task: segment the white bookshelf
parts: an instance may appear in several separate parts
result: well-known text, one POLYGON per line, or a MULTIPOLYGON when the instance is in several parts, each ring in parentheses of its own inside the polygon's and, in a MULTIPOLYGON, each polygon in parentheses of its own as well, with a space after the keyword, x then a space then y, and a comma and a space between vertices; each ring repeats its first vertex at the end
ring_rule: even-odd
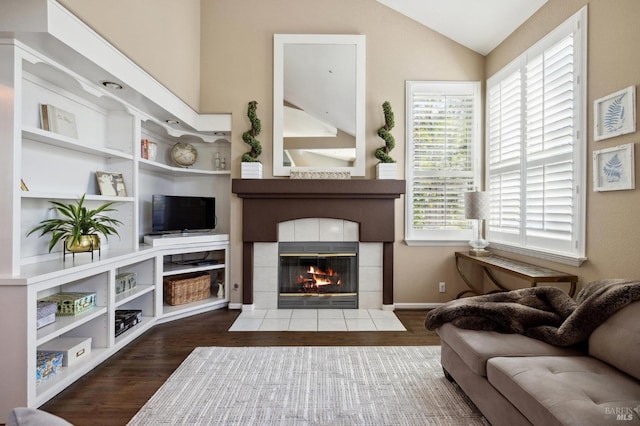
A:
POLYGON ((208 252, 219 261, 214 265, 200 266, 191 269, 212 271, 228 285, 230 170, 216 170, 214 159, 216 154, 230 158, 231 114, 198 114, 54 0, 25 0, 4 5, 0 20, 0 88, 12 96, 0 96, 0 133, 5 155, 0 156, 0 167, 6 174, 0 185, 0 224, 0 240, 4 246, 0 262, 0 318, 5 326, 0 329, 0 339, 9 349, 0 366, 0 375, 11 388, 0 392, 0 413, 7 413, 15 406, 38 407, 156 324, 228 306, 228 296, 170 307, 163 304, 162 277, 175 272, 165 260, 169 256, 208 252), (110 236, 99 252, 63 256, 60 244, 49 254, 48 238, 26 233, 52 214, 50 201, 71 202, 84 194, 87 207, 94 207, 108 201, 116 201, 114 217, 122 221, 118 236, 110 236), (143 237, 151 231, 150 205, 152 194, 215 196, 220 235, 188 242, 175 240, 159 245, 146 245, 143 237), (92 349, 87 359, 64 370, 36 387, 36 353, 39 346, 59 337, 92 337, 92 349), (57 317, 55 323, 36 329, 36 300, 61 291, 86 291, 96 293, 97 306, 77 317, 57 317), (69 137, 41 129, 40 104, 51 104, 75 116, 77 137, 69 137), (95 177, 96 170, 123 174, 127 196, 102 196, 95 177), (198 149, 198 161, 190 168, 174 166, 168 153, 176 142, 189 142, 198 149), (117 309, 141 309, 142 321, 116 338, 114 320, 117 309), (136 288, 116 295, 115 276, 124 272, 136 272, 136 288), (141 158, 141 140, 146 138, 158 143, 158 156, 154 161, 141 158), (115 92, 102 85, 103 80, 119 82, 125 89, 115 92), (169 119, 181 122, 178 128, 166 123, 169 119), (21 190, 21 181, 25 183, 29 191, 21 190))

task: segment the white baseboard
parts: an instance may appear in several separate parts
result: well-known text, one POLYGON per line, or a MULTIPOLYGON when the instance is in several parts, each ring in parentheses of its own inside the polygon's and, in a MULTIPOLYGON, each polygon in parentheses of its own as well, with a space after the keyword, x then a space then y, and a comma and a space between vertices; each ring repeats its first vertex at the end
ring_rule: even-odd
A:
MULTIPOLYGON (((399 310, 404 309, 408 310, 425 309, 433 309, 444 305, 444 303, 395 303, 392 305, 383 305, 383 310, 399 310)), ((254 305, 245 305, 238 303, 229 303, 228 308, 230 310, 237 310, 250 311, 254 310, 254 305)))
POLYGON ((435 309, 445 304, 443 303, 394 303, 394 305, 396 310, 407 309, 435 309))

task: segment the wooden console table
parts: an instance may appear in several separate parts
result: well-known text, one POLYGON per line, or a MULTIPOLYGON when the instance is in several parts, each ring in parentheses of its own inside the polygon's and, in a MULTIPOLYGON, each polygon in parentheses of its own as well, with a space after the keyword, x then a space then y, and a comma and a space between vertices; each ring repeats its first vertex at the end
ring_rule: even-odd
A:
POLYGON ((574 275, 538 266, 494 255, 486 257, 478 257, 469 255, 467 252, 455 252, 456 263, 456 267, 461 277, 470 289, 460 292, 455 298, 459 298, 468 293, 479 295, 484 293, 478 290, 463 273, 460 266, 460 260, 462 259, 481 266, 486 274, 499 289, 498 291, 508 291, 511 290, 501 285, 492 272, 492 270, 499 271, 516 277, 531 283, 531 287, 535 287, 540 283, 551 283, 566 282, 570 283, 569 294, 572 298, 575 293, 578 277, 574 275))

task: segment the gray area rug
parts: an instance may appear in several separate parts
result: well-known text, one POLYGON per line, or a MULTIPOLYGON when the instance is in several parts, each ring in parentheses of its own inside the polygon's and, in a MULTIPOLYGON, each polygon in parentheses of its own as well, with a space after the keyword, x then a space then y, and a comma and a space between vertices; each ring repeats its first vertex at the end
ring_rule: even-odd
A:
POLYGON ((197 347, 134 417, 128 425, 430 425, 489 425, 480 413, 457 387, 444 378, 440 364, 440 346, 370 347, 197 347))

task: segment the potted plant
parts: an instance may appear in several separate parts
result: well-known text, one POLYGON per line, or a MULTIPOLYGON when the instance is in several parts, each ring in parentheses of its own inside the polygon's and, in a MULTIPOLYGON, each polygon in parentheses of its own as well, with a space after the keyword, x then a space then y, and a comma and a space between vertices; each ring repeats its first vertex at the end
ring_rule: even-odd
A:
POLYGON ((85 193, 81 198, 74 203, 65 204, 57 201, 49 201, 54 206, 50 208, 58 213, 59 217, 41 221, 39 225, 29 231, 28 236, 37 231, 41 231, 40 236, 50 233, 51 237, 48 247, 50 253, 53 248, 61 239, 65 240, 66 251, 79 252, 90 251, 100 248, 100 240, 97 234, 103 234, 107 239, 109 235, 119 235, 115 226, 123 224, 118 220, 105 215, 106 212, 117 211, 112 206, 115 202, 108 202, 91 211, 84 206, 85 193))
POLYGON ((396 168, 396 162, 389 154, 391 150, 395 147, 395 140, 390 131, 394 126, 394 114, 389 102, 385 101, 382 106, 384 115, 385 124, 378 131, 378 136, 385 141, 385 146, 378 148, 375 152, 375 157, 380 160, 376 167, 377 179, 396 179, 397 175, 396 168))
POLYGON ((257 107, 257 101, 251 101, 248 105, 247 115, 251 123, 251 129, 243 133, 242 137, 243 141, 251 147, 251 150, 242 155, 241 172, 241 178, 262 178, 262 165, 258 158, 262 151, 261 142, 255 138, 261 133, 261 123, 256 113, 257 107))

